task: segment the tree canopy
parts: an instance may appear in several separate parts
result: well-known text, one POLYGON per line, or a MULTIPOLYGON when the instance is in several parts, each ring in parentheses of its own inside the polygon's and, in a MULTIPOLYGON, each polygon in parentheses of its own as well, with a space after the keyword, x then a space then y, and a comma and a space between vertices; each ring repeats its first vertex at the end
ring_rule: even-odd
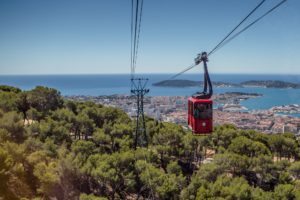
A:
POLYGON ((253 199, 261 200, 266 199, 300 199, 300 142, 294 134, 276 134, 268 135, 250 130, 240 130, 232 125, 216 126, 212 135, 200 137, 195 136, 189 131, 176 124, 162 122, 146 117, 146 124, 149 141, 149 148, 139 147, 134 149, 134 121, 124 112, 118 108, 108 107, 91 102, 82 102, 65 100, 56 89, 39 86, 26 92, 10 86, 0 86, 0 199, 76 199, 84 200, 127 199, 234 199, 244 200, 253 199))

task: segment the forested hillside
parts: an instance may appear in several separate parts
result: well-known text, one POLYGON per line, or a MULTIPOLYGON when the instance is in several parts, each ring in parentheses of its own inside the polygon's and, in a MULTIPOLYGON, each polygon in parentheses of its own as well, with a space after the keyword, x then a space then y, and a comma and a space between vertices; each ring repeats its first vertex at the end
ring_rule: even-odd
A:
POLYGON ((67 101, 62 98, 59 92, 54 89, 38 87, 30 91, 23 91, 19 89, 7 86, 0 86, 0 199, 56 199, 60 200, 67 199, 97 200, 108 199, 229 199, 243 200, 252 199, 262 200, 269 199, 300 199, 300 144, 294 134, 266 135, 252 131, 240 130, 231 125, 216 127, 212 135, 204 137, 194 136, 177 125, 168 123, 164 123, 148 118, 146 126, 149 138, 149 148, 134 148, 134 122, 122 111, 116 108, 106 107, 89 102, 79 102, 67 101))

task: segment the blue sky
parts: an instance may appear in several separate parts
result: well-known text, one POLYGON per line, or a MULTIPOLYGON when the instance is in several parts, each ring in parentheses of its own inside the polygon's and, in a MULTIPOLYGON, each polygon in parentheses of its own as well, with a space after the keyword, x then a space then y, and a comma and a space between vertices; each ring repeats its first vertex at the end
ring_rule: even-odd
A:
MULTIPOLYGON (((131 0, 0 0, 0 74, 89 74, 130 73, 130 32, 131 0)), ((252 9, 261 1, 259 0, 144 0, 144 8, 136 73, 176 73, 193 63, 195 55, 204 50, 209 51, 252 9)), ((300 0, 289 0, 284 5, 210 57, 209 70, 213 73, 243 73, 300 74, 300 0)), ((281 0, 267 0, 265 4, 260 8, 250 20, 258 16, 281 0)), ((202 67, 196 67, 191 73, 201 71, 202 67)))

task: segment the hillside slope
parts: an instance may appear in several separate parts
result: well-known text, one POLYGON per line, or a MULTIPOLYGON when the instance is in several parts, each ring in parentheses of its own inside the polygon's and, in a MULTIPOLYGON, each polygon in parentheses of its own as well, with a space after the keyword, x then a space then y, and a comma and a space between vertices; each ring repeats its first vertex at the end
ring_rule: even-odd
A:
POLYGON ((56 89, 38 87, 30 91, 22 91, 15 88, 5 87, 0 87, 0 199, 96 199, 164 199, 300 199, 300 145, 294 134, 266 135, 253 131, 239 130, 231 125, 227 125, 216 127, 212 135, 204 137, 194 136, 190 132, 175 124, 165 123, 147 118, 147 130, 149 141, 149 148, 134 148, 134 122, 122 111, 118 109, 95 104, 91 102, 77 102, 64 100, 56 89))

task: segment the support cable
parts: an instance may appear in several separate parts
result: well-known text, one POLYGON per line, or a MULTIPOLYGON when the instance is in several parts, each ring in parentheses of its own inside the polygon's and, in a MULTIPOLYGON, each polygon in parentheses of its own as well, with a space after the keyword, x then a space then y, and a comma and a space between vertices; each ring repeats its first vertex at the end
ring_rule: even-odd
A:
POLYGON ((142 16, 143 8, 143 0, 141 0, 141 4, 139 14, 139 18, 138 29, 137 36, 136 47, 136 51, 134 55, 134 62, 133 64, 134 68, 134 72, 135 74, 136 63, 138 52, 139 43, 139 39, 141 27, 142 16))
POLYGON ((133 77, 133 20, 134 14, 133 9, 134 11, 134 5, 133 0, 131 0, 131 80, 133 77))
POLYGON ((135 17, 134 22, 135 20, 134 29, 134 38, 133 45, 134 43, 133 48, 133 59, 132 57, 133 61, 132 65, 133 67, 132 66, 133 72, 134 75, 135 71, 135 55, 136 51, 137 37, 137 32, 138 22, 139 4, 139 0, 136 1, 135 17))
POLYGON ((266 0, 262 0, 247 16, 231 31, 213 48, 208 54, 209 55, 223 43, 237 28, 241 26, 240 25, 244 22, 259 8, 265 1, 266 0))
MULTIPOLYGON (((231 31, 230 34, 225 37, 225 41, 224 38, 222 41, 224 42, 220 43, 208 53, 208 56, 212 55, 214 53, 218 50, 225 46, 227 44, 238 36, 245 31, 262 19, 273 11, 279 7, 288 0, 283 0, 269 10, 264 14, 255 20, 240 31, 228 39, 227 38, 235 31, 231 31)), ((173 79, 186 72, 190 70, 200 63, 194 64, 188 67, 182 71, 172 76, 169 80, 173 79)), ((244 20, 248 18, 248 15, 243 21, 241 22, 246 21, 244 20)), ((261 5, 262 1, 261 3, 258 5, 261 5)), ((258 8, 257 6, 255 10, 258 8)), ((253 13, 251 10, 251 14, 253 13)))
POLYGON ((248 29, 256 23, 272 12, 277 8, 287 1, 288 0, 283 0, 280 2, 272 8, 255 20, 248 25, 244 28, 225 41, 217 48, 209 55, 211 55, 223 47, 238 36, 242 33, 248 29))

